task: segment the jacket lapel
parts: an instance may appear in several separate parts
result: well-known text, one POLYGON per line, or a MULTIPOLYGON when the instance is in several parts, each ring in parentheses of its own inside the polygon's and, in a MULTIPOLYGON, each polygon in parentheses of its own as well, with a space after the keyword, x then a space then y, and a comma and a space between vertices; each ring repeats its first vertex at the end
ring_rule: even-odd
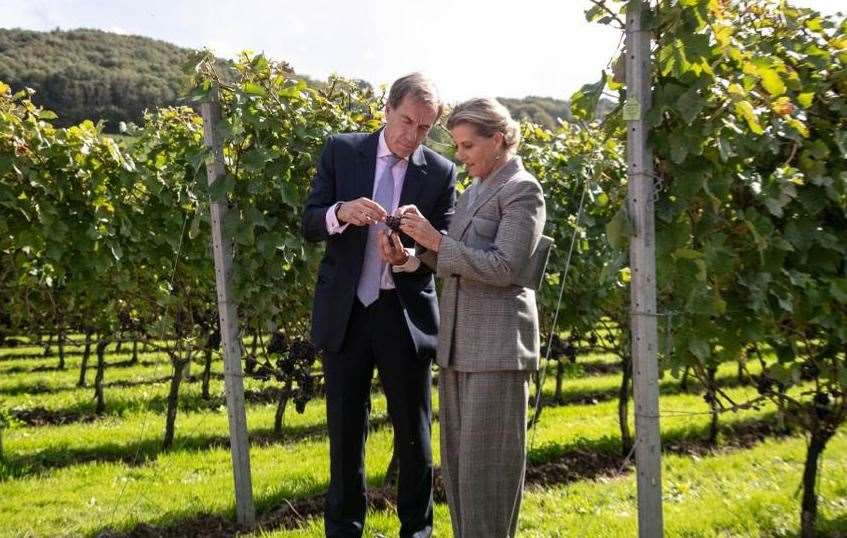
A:
POLYGON ((454 239, 460 239, 462 234, 466 228, 470 218, 467 188, 458 198, 455 208, 455 212, 450 224, 448 231, 448 236, 454 239))
MULTIPOLYGON (((487 181, 493 182, 488 186, 484 192, 476 196, 473 202, 462 210, 460 218, 456 219, 456 227, 451 236, 455 239, 460 239, 465 233, 471 222, 472 218, 479 210, 486 203, 503 188, 510 179, 523 169, 521 158, 516 156, 509 161, 498 171, 494 177, 487 181)), ((457 216, 461 212, 457 211, 457 216)))
POLYGON ((411 156, 408 164, 399 202, 399 206, 414 204, 418 199, 421 190, 424 184, 427 173, 427 166, 422 147, 419 146, 411 156))
POLYGON ((379 136, 381 129, 365 138, 358 147, 359 159, 357 167, 357 181, 354 198, 363 197, 372 198, 373 194, 376 160, 379 136))
MULTIPOLYGON (((353 192, 353 200, 360 197, 373 198, 374 179, 379 136, 381 129, 363 139, 358 148, 358 160, 356 168, 356 183, 353 192)), ((354 227, 354 231, 357 232, 357 240, 361 247, 360 252, 364 253, 367 241, 367 227, 354 227)))

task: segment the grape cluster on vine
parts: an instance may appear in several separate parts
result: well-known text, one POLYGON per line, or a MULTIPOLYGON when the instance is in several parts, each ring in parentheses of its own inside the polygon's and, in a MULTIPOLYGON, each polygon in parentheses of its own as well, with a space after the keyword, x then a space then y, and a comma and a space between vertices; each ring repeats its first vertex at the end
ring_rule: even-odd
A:
POLYGON ((290 342, 284 333, 276 332, 272 336, 266 350, 268 358, 256 371, 254 377, 263 380, 274 379, 281 383, 297 387, 291 392, 297 413, 303 413, 306 405, 317 394, 317 385, 312 370, 318 358, 318 351, 312 343, 303 339, 295 339, 290 342))

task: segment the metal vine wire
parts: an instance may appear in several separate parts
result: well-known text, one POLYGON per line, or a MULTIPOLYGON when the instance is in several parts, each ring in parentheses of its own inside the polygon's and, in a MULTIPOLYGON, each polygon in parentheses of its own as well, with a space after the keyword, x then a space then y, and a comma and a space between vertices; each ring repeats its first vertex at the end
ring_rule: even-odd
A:
MULTIPOLYGON (((180 257, 189 215, 185 214, 177 250, 174 257, 172 271, 169 280, 169 288, 172 288, 176 273, 179 257, 180 257)), ((137 461, 140 455, 147 426, 150 413, 145 414, 138 440, 136 451, 132 461, 137 461)), ((119 506, 129 482, 127 479, 124 483, 110 513, 110 518, 114 517, 115 512, 119 506)), ((159 336, 160 340, 164 339, 164 335, 165 328, 163 323, 159 336)), ((157 363, 156 369, 154 375, 158 374, 161 368, 161 364, 157 363)), ((164 310, 167 312, 167 305, 164 310)))
MULTIPOLYGON (((574 229, 563 272, 560 283, 560 287, 556 306, 550 327, 543 365, 539 374, 539 381, 535 401, 533 408, 533 416, 537 416, 538 411, 541 405, 544 381, 552 347, 553 337, 557 323, 568 273, 571 263, 572 255, 584 209, 584 202, 589 185, 588 181, 584 181, 576 218, 574 229)), ((529 450, 533 449, 536 429, 538 420, 533 420, 531 427, 530 435, 529 450)))

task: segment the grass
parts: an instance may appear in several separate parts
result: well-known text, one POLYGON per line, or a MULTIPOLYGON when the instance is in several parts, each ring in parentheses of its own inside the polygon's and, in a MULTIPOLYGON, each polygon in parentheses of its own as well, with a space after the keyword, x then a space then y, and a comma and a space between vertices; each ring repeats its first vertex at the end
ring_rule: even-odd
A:
MULTIPOLYGON (((749 450, 721 454, 705 458, 685 456, 666 456, 663 461, 665 535, 684 537, 734 537, 795 536, 799 518, 795 493, 801 476, 805 445, 801 439, 769 440, 749 450)), ((580 482, 568 485, 543 489, 530 487, 525 494, 520 517, 519 536, 538 538, 567 537, 621 537, 637 535, 636 479, 631 473, 619 478, 580 482)), ((823 500, 820 513, 822 535, 841 536, 846 532, 847 499, 847 459, 834 457, 847 451, 847 436, 841 434, 832 441, 830 457, 824 462, 820 487, 823 500)), ((369 513, 368 526, 372 532, 395 537, 400 529, 395 515, 389 511, 369 513)), ((305 528, 294 531, 255 532, 255 536, 283 538, 324 536, 322 522, 313 518, 305 528)), ((436 536, 450 536, 449 514, 445 505, 438 504, 435 511, 436 536)))
MULTIPOLYGON (((129 387, 106 387, 107 415, 95 421, 29 428, 19 423, 3 434, 7 460, 0 464, 0 536, 95 536, 106 528, 127 531, 142 523, 165 527, 206 514, 229 517, 233 514, 232 483, 225 408, 199 399, 200 383, 184 384, 174 450, 165 453, 160 450, 164 420, 162 413, 170 366, 164 355, 148 353, 140 355, 141 365, 106 369, 106 382, 130 383, 129 387)), ((799 501, 796 497, 805 446, 802 437, 769 439, 748 449, 725 449, 709 455, 668 454, 663 458, 666 530, 668 536, 788 536, 797 532, 799 501)), ((274 405, 253 403, 248 408, 254 493, 260 514, 285 506, 285 501, 307 498, 324 492, 329 471, 323 400, 310 403, 304 414, 287 413, 285 441, 273 437, 274 405)), ((613 474, 528 489, 521 515, 521 536, 633 536, 636 522, 634 474, 613 474)), ((566 399, 601 394, 612 396, 589 403, 546 407, 533 437, 530 461, 537 466, 582 452, 617 454, 619 449, 615 394, 619 380, 618 375, 589 375, 571 366, 565 382, 566 399)), ((43 407, 58 412, 71 410, 82 413, 93 411, 92 390, 75 388, 80 355, 70 354, 66 371, 45 370, 59 361, 56 357, 40 358, 36 347, 0 350, 0 404, 5 408, 43 407)), ((677 380, 662 380, 662 432, 666 446, 704 438, 710 417, 701 396, 680 392, 677 380)), ((821 474, 822 528, 834 536, 847 530, 847 438, 842 432, 829 444, 821 474)), ((373 412, 377 426, 368 439, 367 477, 371 486, 380 484, 391 453, 391 429, 385 425, 385 401, 375 394, 373 412)), ((723 441, 731 444, 734 428, 771 419, 773 407, 721 416, 723 441)), ((392 510, 374 511, 368 519, 368 532, 396 535, 399 529, 392 510)), ((734 383, 735 369, 726 365, 717 376, 736 401, 755 396, 755 389, 734 383)), ((255 536, 322 536, 322 522, 316 517, 297 530, 256 531, 255 536)), ((449 515, 444 504, 436 505, 437 536, 449 536, 449 515)), ((545 382, 545 399, 552 400, 554 380, 550 374, 545 382)), ((439 461, 437 421, 433 433, 435 459, 439 461)), ((247 389, 260 390, 265 384, 246 379, 247 389)), ((222 381, 214 380, 211 390, 216 396, 222 392, 222 381)), ((111 353, 107 360, 120 363, 128 357, 111 353)), ((608 357, 594 356, 591 361, 606 362, 608 357)))

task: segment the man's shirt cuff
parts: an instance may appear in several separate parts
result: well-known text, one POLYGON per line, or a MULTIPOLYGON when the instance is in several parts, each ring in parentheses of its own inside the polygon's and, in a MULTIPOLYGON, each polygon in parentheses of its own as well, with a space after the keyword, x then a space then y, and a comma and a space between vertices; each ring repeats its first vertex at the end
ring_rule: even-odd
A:
POLYGON ((350 223, 340 224, 336 215, 336 211, 342 202, 336 202, 338 203, 331 205, 327 211, 325 219, 327 232, 331 235, 342 233, 350 223))

